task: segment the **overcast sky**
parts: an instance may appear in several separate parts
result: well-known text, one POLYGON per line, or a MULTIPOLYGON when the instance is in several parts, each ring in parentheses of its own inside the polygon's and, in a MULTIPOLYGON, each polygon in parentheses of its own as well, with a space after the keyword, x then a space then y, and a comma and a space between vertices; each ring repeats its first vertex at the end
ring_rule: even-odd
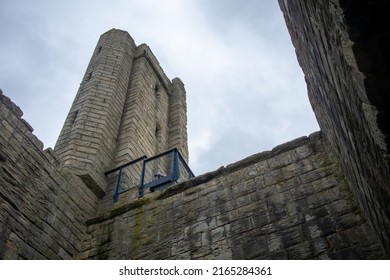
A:
POLYGON ((44 142, 45 147, 54 147, 55 143, 100 35, 114 27, 128 31, 137 44, 145 43, 149 45, 169 78, 179 77, 185 84, 187 95, 190 166, 197 175, 214 170, 255 153, 271 149, 275 146, 298 137, 309 134, 319 129, 309 103, 303 76, 298 64, 277 0, 167 0, 163 1, 133 0, 88 1, 0 0, 0 89, 24 111, 24 117, 34 128, 35 135, 44 142))

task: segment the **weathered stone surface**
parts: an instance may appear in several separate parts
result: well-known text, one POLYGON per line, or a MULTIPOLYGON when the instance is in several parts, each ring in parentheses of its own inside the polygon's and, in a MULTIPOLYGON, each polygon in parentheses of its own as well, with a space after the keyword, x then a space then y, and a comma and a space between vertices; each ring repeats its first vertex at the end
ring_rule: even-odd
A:
POLYGON ((0 152, 1 156, 0 167, 0 259, 72 259, 81 249, 81 242, 86 220, 96 213, 98 200, 84 184, 81 180, 76 177, 62 174, 58 168, 58 161, 55 154, 51 151, 42 151, 42 146, 35 136, 31 134, 32 130, 21 117, 22 113, 5 95, 0 95, 0 152))
POLYGON ((86 240, 94 240, 104 234, 117 237, 111 239, 107 248, 106 238, 86 246, 78 257, 88 259, 108 258, 113 259, 119 258, 207 259, 315 259, 364 258, 369 259, 384 258, 385 254, 379 241, 360 211, 350 188, 344 177, 340 175, 340 168, 331 155, 326 140, 318 133, 310 138, 301 138, 269 152, 256 155, 230 166, 208 174, 202 180, 196 179, 173 186, 174 191, 168 189, 160 194, 150 194, 144 199, 145 203, 136 208, 125 208, 114 216, 112 211, 109 219, 91 219, 86 240), (291 172, 275 172, 287 167, 294 172, 294 183, 289 184, 291 172), (261 194, 271 188, 275 191, 271 195, 265 196, 261 194), (123 243, 132 244, 126 252, 121 249, 123 243), (258 168, 268 167, 268 172, 253 172, 258 168), (105 249, 104 254, 97 253, 104 243, 105 249), (364 229, 364 237, 356 234, 364 229), (310 172, 310 180, 305 179, 310 172), (310 192, 300 190, 306 190, 310 185, 310 192), (170 250, 160 250, 161 246, 170 250), (289 155, 286 160, 282 155, 289 155), (294 154, 294 162, 290 159, 294 154))
POLYGON ((372 224, 389 254, 390 250, 390 202, 389 147, 390 131, 389 127, 390 103, 389 93, 390 81, 388 48, 389 34, 388 15, 390 11, 390 2, 385 0, 373 1, 331 0, 287 1, 279 0, 295 49, 307 83, 309 98, 321 129, 328 139, 333 152, 340 161, 345 175, 351 184, 365 215, 372 224))

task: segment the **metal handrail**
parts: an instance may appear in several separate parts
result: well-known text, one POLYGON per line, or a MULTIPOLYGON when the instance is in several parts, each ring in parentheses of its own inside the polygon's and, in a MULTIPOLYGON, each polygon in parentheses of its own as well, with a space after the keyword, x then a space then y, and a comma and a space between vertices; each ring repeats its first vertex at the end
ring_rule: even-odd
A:
POLYGON ((149 158, 145 156, 140 157, 134 160, 109 170, 104 173, 106 176, 117 171, 119 171, 115 187, 113 196, 114 202, 118 201, 119 197, 119 190, 122 177, 122 169, 142 161, 142 167, 139 185, 138 186, 138 193, 141 198, 144 194, 144 189, 149 188, 152 192, 156 189, 167 185, 168 184, 177 182, 180 178, 180 163, 183 165, 188 175, 188 179, 196 176, 194 174, 182 156, 177 148, 173 148, 171 149, 156 155, 149 158), (169 175, 165 175, 149 183, 145 184, 145 176, 146 164, 151 161, 169 154, 172 153, 172 160, 171 171, 169 175))
POLYGON ((134 160, 119 166, 113 169, 109 170, 104 173, 106 175, 108 175, 116 171, 128 166, 136 163, 147 158, 147 156, 145 155, 143 156, 138 158, 134 160))
POLYGON ((114 191, 113 198, 114 202, 117 202, 119 198, 119 190, 122 174, 123 167, 124 168, 134 164, 147 158, 145 155, 141 157, 129 162, 119 166, 115 168, 105 172, 105 174, 106 176, 119 170, 119 172, 116 183, 114 191))
POLYGON ((142 197, 144 194, 144 189, 149 188, 152 192, 157 189, 165 186, 170 183, 176 183, 180 178, 180 166, 179 161, 182 163, 187 172, 189 179, 195 176, 184 159, 181 155, 177 148, 173 148, 152 157, 144 160, 143 167, 141 173, 139 188, 139 197, 142 197), (145 184, 145 170, 147 162, 169 154, 171 153, 173 154, 171 169, 171 173, 155 181, 145 184))

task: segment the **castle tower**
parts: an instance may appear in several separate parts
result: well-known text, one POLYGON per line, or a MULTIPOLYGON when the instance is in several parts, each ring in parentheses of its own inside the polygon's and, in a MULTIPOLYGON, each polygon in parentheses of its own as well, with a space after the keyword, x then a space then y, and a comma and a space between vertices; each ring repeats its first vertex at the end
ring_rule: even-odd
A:
POLYGON ((55 148, 64 169, 77 175, 92 189, 97 196, 102 197, 107 190, 108 184, 105 171, 145 155, 149 157, 176 147, 188 162, 187 132, 186 125, 186 95, 183 83, 176 77, 172 82, 168 79, 148 46, 144 44, 137 46, 127 32, 113 29, 101 35, 98 42, 56 144, 55 148))

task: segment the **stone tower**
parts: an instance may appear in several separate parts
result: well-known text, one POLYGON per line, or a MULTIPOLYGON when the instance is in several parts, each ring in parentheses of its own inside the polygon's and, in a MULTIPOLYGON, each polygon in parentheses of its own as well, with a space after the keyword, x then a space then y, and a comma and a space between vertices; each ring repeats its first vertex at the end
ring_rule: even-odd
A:
POLYGON ((185 160, 188 161, 186 102, 186 95, 183 83, 177 77, 170 82, 149 47, 144 44, 137 46, 129 34, 121 30, 113 29, 101 35, 98 42, 56 144, 55 148, 64 170, 79 176, 98 197, 102 197, 108 190, 108 184, 105 171, 144 155, 150 157, 171 148, 177 148, 185 160))

